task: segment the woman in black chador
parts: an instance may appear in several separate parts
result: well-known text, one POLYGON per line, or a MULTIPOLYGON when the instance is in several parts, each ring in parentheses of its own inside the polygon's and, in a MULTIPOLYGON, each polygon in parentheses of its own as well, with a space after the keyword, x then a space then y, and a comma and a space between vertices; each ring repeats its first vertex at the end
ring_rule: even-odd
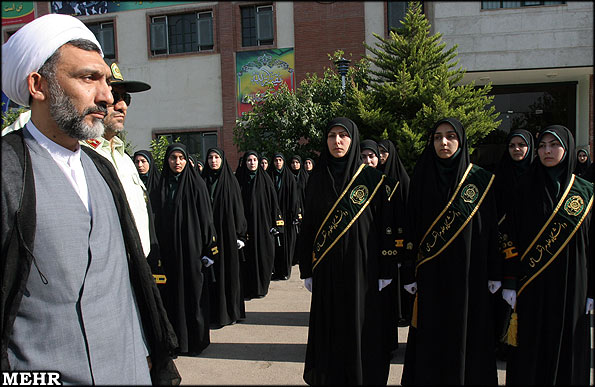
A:
MULTIPOLYGON (((387 243, 386 251, 395 251, 404 247, 404 230, 406 226, 405 211, 407 203, 409 184, 409 176, 402 163, 396 148, 390 140, 386 139, 378 142, 380 158, 377 168, 386 175, 389 182, 389 209, 386 213, 388 217, 386 222, 388 225, 384 231, 387 243)), ((394 271, 392 283, 387 288, 383 295, 384 300, 391 303, 383 309, 389 318, 383 320, 388 337, 386 343, 391 351, 398 348, 398 327, 408 326, 410 322, 413 296, 404 290, 402 281, 400 277, 400 265, 392 265, 394 271)), ((398 255, 393 257, 398 262, 403 257, 398 255)))
POLYGON ((241 292, 241 282, 240 263, 243 253, 240 249, 245 246, 247 225, 244 212, 241 189, 228 164, 222 150, 218 148, 212 148, 207 151, 207 160, 203 175, 209 192, 213 210, 214 223, 217 235, 219 255, 213 266, 216 281, 211 283, 209 288, 210 300, 210 322, 214 327, 232 324, 245 317, 245 311, 244 298, 241 292))
POLYGON ((270 175, 276 192, 279 205, 285 224, 282 235, 280 235, 281 245, 276 247, 272 280, 286 280, 290 278, 297 235, 298 227, 302 217, 302 204, 297 182, 289 171, 285 164, 285 157, 281 154, 275 154, 273 158, 273 164, 269 169, 270 175))
POLYGON ((243 156, 243 163, 237 168, 236 177, 241 188, 245 216, 247 223, 246 245, 243 250, 245 260, 241 264, 242 283, 244 297, 247 299, 263 297, 267 294, 271 278, 275 253, 275 245, 280 241, 279 236, 284 224, 278 205, 275 191, 271 179, 259 165, 258 154, 254 151, 248 151, 243 156))
MULTIPOLYGON (((506 139, 506 148, 495 171, 494 188, 494 192, 496 200, 497 214, 497 218, 500 225, 504 219, 509 206, 512 202, 519 184, 530 169, 534 159, 535 154, 534 139, 532 135, 529 131, 522 129, 511 130, 506 139)), ((494 305, 495 319, 495 336, 498 357, 504 359, 508 350, 508 346, 501 342, 503 336, 506 332, 511 312, 511 308, 501 297, 502 293, 500 289, 492 300, 494 305)))
POLYGON ((574 174, 587 180, 593 183, 592 169, 591 164, 592 164, 588 149, 584 148, 577 151, 577 161, 575 169, 574 174))
POLYGON ((133 160, 138 172, 142 182, 145 186, 148 196, 155 188, 159 183, 161 175, 159 171, 155 165, 153 157, 151 152, 147 150, 140 150, 135 152, 133 156, 133 160))
POLYGON ((593 253, 589 241, 593 184, 572 174, 576 161, 574 138, 566 127, 555 125, 544 129, 537 140, 538 155, 527 177, 521 181, 510 209, 502 226, 504 263, 503 297, 514 309, 508 334, 509 351, 507 360, 506 385, 588 385, 590 378, 590 364, 589 313, 592 309, 593 297, 593 253))
POLYGON ((159 186, 151 193, 151 202, 155 216, 155 222, 166 278, 164 303, 170 320, 178 337, 180 353, 198 354, 210 344, 209 327, 208 290, 204 271, 213 270, 208 268, 217 257, 217 250, 213 218, 209 195, 204 181, 191 166, 188 160, 188 154, 185 144, 174 143, 168 146, 163 162, 163 169, 159 186))
POLYGON ((388 354, 382 348, 383 335, 381 330, 380 289, 390 282, 390 259, 381 253, 382 211, 386 209, 387 197, 382 173, 362 163, 359 148, 360 140, 356 123, 346 118, 341 117, 331 120, 325 131, 326 143, 322 151, 318 165, 310 177, 307 189, 304 222, 299 238, 300 272, 306 286, 312 293, 308 337, 305 362, 304 379, 310 385, 330 384, 337 385, 363 384, 370 385, 385 385, 388 377, 388 354))
POLYGON ((493 327, 493 314, 489 298, 500 286, 501 265, 498 250, 496 210, 491 185, 494 177, 491 173, 470 163, 466 135, 461 123, 452 117, 437 122, 428 134, 426 146, 416 164, 411 181, 408 202, 408 224, 405 231, 412 250, 401 268, 405 289, 416 296, 414 303, 406 350, 402 380, 402 385, 431 384, 497 384, 497 376, 493 327))
MULTIPOLYGON (((302 205, 305 201, 305 191, 309 175, 305 168, 302 164, 302 160, 299 155, 295 155, 291 157, 290 164, 290 169, 296 181, 298 186, 298 190, 300 194, 301 201, 302 205)), ((297 264, 297 262, 294 263, 297 264)))

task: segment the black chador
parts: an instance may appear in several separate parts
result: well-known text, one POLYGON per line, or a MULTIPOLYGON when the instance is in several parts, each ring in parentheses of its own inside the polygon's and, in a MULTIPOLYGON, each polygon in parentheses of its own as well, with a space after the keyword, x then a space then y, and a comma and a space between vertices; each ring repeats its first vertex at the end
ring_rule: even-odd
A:
POLYGON ((208 290, 204 271, 211 270, 203 266, 202 257, 207 257, 213 260, 217 260, 217 248, 209 195, 205 183, 188 161, 188 154, 185 144, 175 143, 168 146, 164 159, 160 183, 151 196, 151 202, 155 215, 155 221, 162 259, 167 280, 164 291, 164 303, 170 320, 178 338, 181 353, 198 354, 210 344, 209 327, 208 290), (170 157, 180 156, 186 162, 182 170, 175 173, 169 161, 170 157))
POLYGON ((389 200, 386 222, 387 226, 384 231, 386 245, 383 253, 393 257, 395 264, 391 266, 394 271, 392 283, 382 292, 383 301, 386 306, 383 310, 388 318, 383 319, 384 326, 387 336, 386 344, 391 352, 398 347, 398 327, 409 325, 413 300, 412 295, 405 291, 400 276, 400 265, 396 264, 403 258, 402 251, 405 247, 404 240, 404 229, 406 225, 405 211, 407 203, 409 184, 409 177, 401 161, 396 148, 390 140, 381 140, 378 144, 379 152, 388 152, 388 156, 385 162, 379 161, 377 168, 387 176, 387 183, 385 187, 389 200))
POLYGON ((388 375, 385 371, 386 355, 382 348, 379 280, 390 278, 389 260, 380 254, 382 223, 381 213, 385 208, 387 198, 383 183, 384 177, 381 172, 362 163, 360 154, 358 129, 353 121, 342 117, 331 120, 324 133, 327 142, 322 151, 319 162, 311 176, 307 188, 304 221, 299 237, 300 273, 306 284, 311 283, 312 295, 304 374, 304 380, 311 385, 327 384, 340 385, 360 384, 373 385, 386 384, 388 375))
POLYGON ((247 227, 240 187, 229 166, 222 150, 218 148, 212 148, 207 151, 207 160, 203 174, 212 203, 214 223, 217 235, 219 255, 213 266, 216 282, 209 282, 210 306, 210 321, 212 325, 217 326, 229 325, 245 318, 245 311, 244 298, 241 292, 241 283, 240 262, 243 257, 243 252, 238 248, 245 244, 247 227), (221 159, 219 168, 213 169, 209 161, 211 154, 217 155, 221 159))
MULTIPOLYGON (((510 132, 505 140, 506 147, 496 168, 493 186, 496 201, 497 213, 497 218, 500 226, 502 224, 509 206, 512 204, 519 184, 529 171, 534 159, 535 153, 534 140, 532 135, 529 131, 522 129, 515 129, 510 132), (513 159, 511 152, 520 152, 526 149, 524 157, 520 160, 513 159), (526 148, 511 146, 511 144, 522 144, 526 144, 526 148)), ((495 316, 495 337, 497 344, 497 353, 500 358, 505 358, 509 347, 502 342, 502 337, 506 332, 512 311, 510 306, 501 296, 503 291, 499 290, 495 295, 497 296, 492 299, 495 316)))
POLYGON ((498 252, 496 209, 491 186, 494 175, 470 163, 466 135, 461 123, 452 117, 437 122, 429 133, 426 146, 416 164, 411 181, 408 202, 408 225, 405 230, 407 243, 411 243, 412 250, 402 268, 402 275, 405 286, 416 282, 417 286, 406 350, 402 380, 402 385, 431 384, 497 384, 497 377, 492 310, 489 299, 493 296, 488 289, 489 280, 500 281, 501 267, 498 252))
POLYGON ((236 175, 241 189, 245 216, 247 223, 247 236, 246 245, 243 249, 245 261, 241 265, 243 293, 246 299, 263 297, 267 294, 271 278, 275 253, 275 247, 284 224, 277 202, 277 198, 271 179, 259 165, 257 152, 249 151, 243 155, 243 162, 238 168, 236 175), (249 160, 255 169, 250 170, 247 164, 249 160))
POLYGON ((275 258, 272 279, 281 280, 289 279, 291 272, 298 227, 302 217, 301 205, 301 198, 297 183, 289 169, 286 165, 284 156, 276 153, 273 157, 273 165, 269 166, 270 175, 276 192, 279 205, 285 225, 283 232, 280 236, 281 242, 275 249, 275 258), (283 165, 277 170, 276 161, 279 158, 283 159, 283 165))
POLYGON ((593 298, 593 254, 589 242, 593 184, 572 174, 576 161, 574 138, 566 127, 555 125, 544 128, 537 140, 538 155, 528 175, 521 182, 517 190, 517 194, 502 226, 503 237, 504 270, 503 291, 516 291, 516 302, 508 338, 511 345, 507 359, 506 383, 510 385, 589 385, 590 365, 589 315, 586 311, 587 298, 593 298), (550 149, 555 146, 564 150, 560 163, 552 165, 550 149))
POLYGON ((152 154, 149 150, 140 150, 135 152, 133 156, 133 160, 138 156, 142 156, 148 161, 149 165, 149 171, 145 174, 139 174, 142 181, 145 186, 148 196, 155 188, 159 183, 161 175, 159 171, 154 162, 152 154))
POLYGON ((290 162, 290 169, 297 183, 302 205, 305 203, 305 191, 307 183, 309 176, 308 172, 305 169, 300 156, 299 155, 295 155, 291 157, 291 162, 296 159, 300 165, 300 169, 294 169, 290 162))

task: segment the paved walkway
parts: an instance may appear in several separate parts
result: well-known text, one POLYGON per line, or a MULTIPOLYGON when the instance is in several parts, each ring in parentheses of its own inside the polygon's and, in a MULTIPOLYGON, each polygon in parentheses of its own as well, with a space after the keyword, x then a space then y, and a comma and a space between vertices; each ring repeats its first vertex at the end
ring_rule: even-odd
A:
MULTIPOLYGON (((310 294, 303 286, 303 281, 299 279, 299 269, 294 265, 291 278, 286 281, 272 281, 267 297, 246 301, 246 318, 243 322, 211 331, 211 344, 199 357, 178 357, 175 362, 182 376, 182 384, 187 385, 305 385, 302 376, 306 349, 310 294)), ((395 351, 391 364, 388 385, 396 385, 400 383, 403 365, 404 351, 408 328, 399 328, 399 336, 400 348, 395 351)), ((503 385, 505 379, 504 362, 498 362, 499 385, 503 385)))

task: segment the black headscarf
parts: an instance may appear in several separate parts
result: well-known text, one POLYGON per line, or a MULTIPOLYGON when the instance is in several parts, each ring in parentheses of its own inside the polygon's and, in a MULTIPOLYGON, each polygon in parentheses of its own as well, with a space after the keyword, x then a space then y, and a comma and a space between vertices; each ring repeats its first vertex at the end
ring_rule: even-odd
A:
POLYGON ((376 154, 377 158, 380 158, 378 143, 377 144, 375 140, 367 139, 360 142, 360 150, 362 151, 366 149, 370 150, 376 154))
POLYGON ((286 161, 284 155, 279 152, 272 157, 273 163, 272 167, 269 163, 269 167, 267 170, 273 181, 275 187, 278 192, 281 189, 283 178, 285 174, 284 173, 286 169, 286 161), (283 166, 279 169, 276 168, 274 161, 278 156, 283 160, 283 166))
POLYGON ((149 171, 145 174, 138 173, 145 186, 148 194, 152 192, 159 183, 161 175, 154 163, 154 160, 151 152, 147 150, 140 150, 135 152, 133 156, 133 161, 137 155, 143 156, 148 161, 149 165, 149 171))
POLYGON ((405 195, 404 199, 406 203, 410 178, 400 158, 396 148, 392 141, 386 139, 380 141, 378 144, 379 148, 382 148, 390 154, 384 164, 379 163, 378 168, 381 171, 387 176, 399 181, 405 195))
POLYGON ((268 171, 271 166, 271 160, 267 157, 263 155, 258 159, 259 165, 260 165, 262 160, 266 160, 267 162, 267 169, 265 170, 264 168, 262 169, 266 171, 268 171))
POLYGON ((207 160, 208 160, 209 154, 213 152, 217 153, 221 159, 221 164, 219 169, 215 170, 211 169, 208 161, 206 167, 205 166, 201 175, 205 181, 209 190, 211 201, 213 201, 215 192, 219 181, 219 178, 224 168, 224 163, 227 167, 229 165, 225 162, 224 153, 221 149, 217 148, 210 148, 207 152, 207 160))
POLYGON ((503 153, 495 172, 494 188, 496 197, 496 204, 498 208, 498 219, 506 212, 505 207, 510 203, 510 196, 517 187, 523 175, 529 171, 535 156, 535 149, 533 136, 529 131, 522 129, 511 130, 506 139, 506 148, 503 153), (527 152, 522 160, 518 161, 513 160, 510 154, 508 146, 513 137, 521 137, 528 147, 527 152))
POLYGON ((323 138, 326 139, 331 129, 336 126, 340 126, 346 129, 351 139, 350 147, 346 154, 340 158, 333 157, 325 143, 321 153, 318 166, 314 171, 311 177, 318 173, 326 174, 330 173, 330 178, 332 179, 335 193, 331 194, 334 197, 333 202, 338 197, 358 168, 362 164, 360 148, 360 141, 359 132, 356 124, 350 119, 343 117, 339 117, 330 121, 325 130, 323 138))
POLYGON ((304 160, 304 168, 303 168, 306 172, 307 173, 310 175, 311 174, 313 170, 315 165, 315 161, 311 158, 309 157, 304 160), (309 171, 305 169, 305 162, 308 160, 310 160, 312 164, 312 170, 309 171))
POLYGON ((415 166, 410 185, 408 208, 415 212, 415 216, 410 216, 413 238, 421 238, 423 233, 444 207, 452 195, 470 163, 466 134, 460 121, 454 118, 446 118, 437 122, 428 133, 426 145, 415 166), (453 127, 458 137, 459 147, 455 154, 448 159, 441 159, 436 153, 434 146, 433 137, 436 130, 442 123, 448 123, 453 127))
POLYGON ((584 177, 590 166, 592 162, 590 156, 589 151, 586 147, 581 149, 577 150, 577 156, 576 167, 574 171, 574 174, 581 177, 584 177), (587 155, 587 161, 583 163, 581 163, 578 159, 578 154, 582 152, 587 155))

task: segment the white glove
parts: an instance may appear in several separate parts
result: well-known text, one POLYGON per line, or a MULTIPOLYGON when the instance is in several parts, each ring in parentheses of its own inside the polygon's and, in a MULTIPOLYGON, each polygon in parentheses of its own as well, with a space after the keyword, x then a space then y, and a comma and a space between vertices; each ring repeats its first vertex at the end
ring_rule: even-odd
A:
POLYGON ((203 266, 207 267, 211 266, 214 262, 213 260, 205 256, 204 255, 201 259, 203 266))
POLYGON ((379 291, 380 291, 387 286, 392 282, 392 279, 379 279, 378 282, 379 287, 379 291))
POLYGON ((589 313, 594 310, 594 300, 591 298, 587 298, 586 307, 586 314, 590 314, 589 313))
POLYGON ((245 243, 241 240, 237 240, 237 246, 238 250, 243 248, 245 245, 245 243))
POLYGON ((406 285, 404 285, 405 290, 411 294, 414 295, 417 291, 417 283, 416 282, 406 285))
POLYGON ((400 263, 398 263, 398 268, 401 268, 402 264, 400 263))
POLYGON ((503 289, 502 292, 502 296, 505 301, 514 309, 515 308, 517 292, 515 290, 507 289, 503 289))
POLYGON ((312 292, 312 277, 309 277, 304 279, 304 285, 306 289, 310 292, 312 292))
POLYGON ((489 291, 493 294, 501 287, 501 281, 494 281, 488 280, 488 287, 489 291))

